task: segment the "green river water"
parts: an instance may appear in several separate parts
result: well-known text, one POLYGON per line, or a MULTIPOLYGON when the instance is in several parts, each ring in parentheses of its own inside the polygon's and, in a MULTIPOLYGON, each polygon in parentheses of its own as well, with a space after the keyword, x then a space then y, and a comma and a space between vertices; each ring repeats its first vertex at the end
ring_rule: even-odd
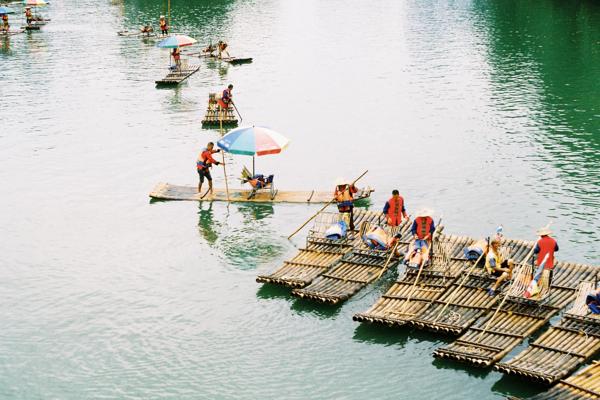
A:
MULTIPOLYGON (((370 169, 362 182, 376 188, 370 208, 380 209, 394 187, 404 195, 409 212, 426 205, 442 216, 448 233, 483 237, 502 223, 506 236, 533 240, 535 229, 550 221, 561 248, 558 259, 600 265, 600 3, 593 1, 534 0, 530 1, 188 0, 171 1, 173 26, 203 42, 227 39, 232 55, 254 57, 254 63, 235 67, 198 59, 202 69, 177 89, 156 89, 153 81, 165 75, 169 52, 156 48, 154 41, 118 37, 115 32, 153 21, 165 10, 164 0, 55 0, 43 12, 53 21, 40 31, 0 39, 0 399, 499 399, 506 395, 529 396, 545 389, 522 380, 431 358, 432 351, 452 339, 413 330, 360 325, 350 319, 354 313, 368 309, 396 278, 395 271, 340 306, 329 307, 296 300, 284 289, 256 284, 255 275, 269 272, 294 255, 305 239, 306 229, 291 242, 285 237, 317 209, 317 205, 267 205, 149 201, 148 194, 157 182, 196 184, 195 160, 199 149, 220 133, 199 127, 208 94, 233 82, 235 99, 245 123, 268 125, 293 140, 284 154, 257 159, 258 169, 275 172, 278 188, 330 190, 337 175, 355 176, 370 169)), ((232 181, 248 158, 236 157, 228 166, 232 181)), ((222 170, 214 169, 216 187, 224 186, 222 170)), ((11 16, 13 27, 20 25, 20 16, 11 16)))

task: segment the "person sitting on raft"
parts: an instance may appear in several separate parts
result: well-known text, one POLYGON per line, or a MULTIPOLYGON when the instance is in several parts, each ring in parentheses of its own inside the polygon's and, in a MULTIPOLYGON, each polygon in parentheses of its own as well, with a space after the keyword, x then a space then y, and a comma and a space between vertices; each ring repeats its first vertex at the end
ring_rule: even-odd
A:
POLYGON ((600 314, 600 289, 596 289, 587 294, 585 302, 589 309, 593 314, 600 314))
POLYGON ((349 184, 345 178, 338 178, 336 181, 336 185, 334 193, 334 198, 337 203, 338 210, 340 214, 341 219, 345 220, 351 231, 354 230, 353 210, 354 206, 353 202, 354 200, 354 194, 358 192, 358 189, 353 184, 349 184))
POLYGON ((26 21, 27 25, 30 25, 33 21, 34 20, 32 12, 30 7, 26 7, 25 9, 25 13, 26 21))
POLYGON ((412 268, 420 268, 425 266, 429 260, 429 253, 432 237, 435 230, 435 224, 431 215, 434 213, 428 209, 422 209, 417 214, 411 227, 411 232, 413 236, 413 241, 409 247, 409 249, 405 258, 405 264, 412 268))
POLYGON ((217 47, 211 43, 208 46, 203 49, 203 53, 204 53, 212 57, 215 54, 213 54, 217 49, 217 47))
POLYGON ((209 168, 211 168, 212 164, 219 165, 221 164, 214 159, 212 155, 221 151, 220 149, 214 150, 214 142, 209 142, 206 148, 202 149, 202 150, 197 160, 197 170, 199 177, 198 192, 200 194, 205 177, 208 181, 210 194, 211 193, 212 195, 213 191, 212 179, 209 168))
MULTIPOLYGON (((393 248, 400 239, 402 235, 399 233, 393 236, 389 235, 384 229, 380 227, 375 225, 368 229, 365 233, 362 238, 363 241, 369 248, 377 250, 385 251, 393 248)), ((399 252, 400 251, 396 250, 396 255, 399 256, 399 252)))
POLYGON ((392 190, 392 196, 386 203, 383 209, 383 213, 387 216, 387 224, 390 226, 399 226, 402 221, 402 217, 408 218, 406 212, 403 197, 399 195, 399 190, 392 190))
POLYGON ((496 237, 491 240, 489 248, 486 257, 485 268, 487 272, 497 278, 493 286, 488 291, 488 296, 494 296, 496 291, 502 283, 510 279, 511 279, 514 266, 514 263, 512 259, 502 260, 502 256, 500 250, 501 238, 496 237))
POLYGON ((167 35, 168 35, 168 27, 167 22, 164 15, 161 15, 159 20, 159 24, 162 36, 167 35))
POLYGON ((9 22, 8 15, 6 14, 2 14, 2 28, 1 30, 5 32, 9 32, 10 27, 9 22))
POLYGON ((179 47, 177 47, 173 49, 172 54, 171 54, 174 60, 177 70, 180 70, 181 66, 181 60, 180 51, 179 47))
POLYGON ((535 263, 538 268, 548 254, 548 258, 546 260, 542 274, 541 281, 545 283, 546 281, 549 288, 551 284, 553 270, 555 261, 554 256, 555 252, 559 250, 559 248, 556 240, 549 235, 553 233, 549 228, 549 225, 538 229, 537 233, 540 237, 534 249, 534 254, 538 254, 535 263))
POLYGON ((150 24, 146 24, 140 28, 140 33, 148 35, 153 32, 153 28, 150 24))

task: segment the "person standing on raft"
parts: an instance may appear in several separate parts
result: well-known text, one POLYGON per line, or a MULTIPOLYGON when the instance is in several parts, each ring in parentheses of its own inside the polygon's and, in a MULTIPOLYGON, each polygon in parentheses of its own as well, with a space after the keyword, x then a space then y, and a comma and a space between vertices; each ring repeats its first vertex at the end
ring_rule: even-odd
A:
POLYGON ((6 14, 2 14, 2 28, 1 30, 8 33, 10 28, 8 17, 8 15, 6 14))
POLYGON ((168 35, 168 26, 164 15, 161 15, 159 20, 159 24, 161 32, 161 33, 163 36, 168 35))
POLYGON ((175 47, 172 52, 172 56, 174 60, 177 70, 180 70, 181 64, 181 58, 180 51, 179 47, 175 47))
POLYGON ((354 194, 358 192, 358 190, 354 184, 348 184, 347 180, 339 177, 336 181, 336 187, 334 193, 334 198, 337 203, 338 210, 342 219, 346 222, 350 230, 354 230, 353 211, 354 206, 353 202, 354 198, 354 194))
POLYGON ((25 9, 25 13, 26 21, 27 25, 30 25, 33 20, 33 15, 30 7, 26 7, 25 9))
POLYGON ((229 104, 233 104, 232 93, 233 85, 229 84, 227 88, 223 90, 221 98, 219 99, 218 100, 220 119, 222 120, 226 117, 229 106, 229 104))
POLYGON ((547 283, 547 287, 551 286, 552 276, 555 261, 554 258, 554 253, 559 250, 558 244, 556 240, 549 235, 553 232, 549 229, 549 225, 541 228, 536 232, 540 237, 534 249, 534 254, 537 254, 537 258, 535 262, 536 267, 539 267, 542 263, 547 254, 547 257, 542 274, 541 280, 544 285, 547 283))
POLYGON ((214 193, 213 192, 212 178, 210 173, 210 169, 213 165, 211 164, 220 165, 220 163, 214 159, 212 155, 221 151, 220 149, 214 150, 214 142, 209 142, 206 148, 202 149, 196 163, 197 167, 197 171, 199 176, 198 192, 200 194, 205 177, 208 181, 210 194, 214 193))
POLYGON ((387 216, 387 224, 390 226, 399 226, 402 221, 402 217, 408 218, 406 212, 403 197, 399 195, 399 190, 392 190, 392 196, 386 203, 383 209, 383 213, 387 216))

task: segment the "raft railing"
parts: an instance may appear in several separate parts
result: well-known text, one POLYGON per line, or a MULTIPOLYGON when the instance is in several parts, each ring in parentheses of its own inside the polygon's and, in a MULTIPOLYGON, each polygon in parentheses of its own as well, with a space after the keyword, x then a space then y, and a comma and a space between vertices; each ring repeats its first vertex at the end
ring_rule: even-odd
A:
MULTIPOLYGON (((348 230, 346 239, 333 240, 324 237, 324 227, 327 221, 339 221, 339 213, 332 212, 316 218, 306 240, 306 246, 300 249, 296 255, 271 273, 267 275, 260 275, 255 279, 259 283, 268 283, 281 285, 294 288, 301 288, 310 284, 315 278, 329 270, 335 263, 356 246, 360 244, 359 232, 348 230)), ((382 213, 358 209, 354 209, 354 224, 358 226, 364 221, 372 222, 380 219, 382 213)))
POLYGON ((570 309, 563 316, 559 324, 550 328, 524 350, 507 362, 498 363, 494 368, 502 373, 518 376, 545 384, 550 385, 567 376, 597 353, 600 349, 600 316, 590 313, 586 303, 586 296, 597 286, 591 281, 584 281, 579 284, 575 301, 570 309))
MULTIPOLYGON (((291 294, 300 298, 331 304, 337 304, 346 300, 371 283, 380 278, 385 270, 398 262, 400 258, 395 256, 396 246, 387 250, 379 250, 371 249, 362 242, 351 252, 345 255, 332 266, 330 270, 316 278, 311 284, 301 289, 294 289, 291 294)), ((401 237, 406 235, 410 229, 408 218, 397 227, 385 227, 384 229, 390 237, 400 233, 401 237)), ((361 224, 359 237, 371 227, 375 222, 366 221, 361 224)), ((400 240, 400 245, 407 246, 409 242, 400 240)))

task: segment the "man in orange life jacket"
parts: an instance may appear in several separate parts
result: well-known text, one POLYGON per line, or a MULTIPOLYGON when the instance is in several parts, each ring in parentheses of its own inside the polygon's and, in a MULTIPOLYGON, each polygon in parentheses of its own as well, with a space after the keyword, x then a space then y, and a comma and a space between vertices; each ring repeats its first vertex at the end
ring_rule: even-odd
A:
POLYGON ((214 150, 214 142, 209 142, 206 148, 203 149, 200 154, 197 161, 197 171, 199 175, 199 179, 198 192, 200 193, 205 177, 208 181, 209 185, 209 190, 212 195, 213 192, 212 179, 209 168, 211 168, 212 164, 218 165, 221 163, 213 159, 212 155, 221 151, 220 149, 214 150))
POLYGON ((542 277, 543 281, 546 274, 548 280, 548 284, 551 285, 552 273, 554 266, 554 253, 559 250, 559 248, 556 240, 549 236, 552 233, 548 226, 542 228, 538 229, 537 233, 540 237, 534 249, 534 254, 537 254, 537 258, 535 262, 536 266, 540 266, 547 254, 548 256, 544 265, 544 269, 542 277))
POLYGON ((352 184, 348 184, 347 180, 339 177, 336 181, 336 187, 334 193, 334 198, 337 202, 338 210, 344 220, 349 219, 349 221, 346 221, 348 225, 350 230, 354 230, 353 212, 354 204, 353 206, 354 195, 359 190, 352 184))
POLYGON ((168 26, 164 15, 161 15, 159 21, 159 25, 161 30, 161 34, 164 35, 168 35, 168 26))
POLYGON ((8 15, 6 14, 2 14, 2 20, 3 24, 2 25, 2 29, 0 30, 7 32, 9 31, 10 27, 8 19, 8 15))
POLYGON ((387 221, 388 225, 393 226, 399 226, 402 220, 402 217, 407 218, 403 197, 399 195, 399 190, 392 190, 392 197, 386 203, 384 207, 383 212, 387 217, 387 221))
POLYGON ((26 7, 25 10, 26 21, 29 26, 33 20, 33 16, 30 7, 26 7))
POLYGON ((431 218, 432 210, 424 209, 418 212, 414 221, 411 228, 411 232, 413 235, 415 242, 415 249, 428 248, 431 242, 433 234, 435 230, 435 226, 432 216, 431 218))

